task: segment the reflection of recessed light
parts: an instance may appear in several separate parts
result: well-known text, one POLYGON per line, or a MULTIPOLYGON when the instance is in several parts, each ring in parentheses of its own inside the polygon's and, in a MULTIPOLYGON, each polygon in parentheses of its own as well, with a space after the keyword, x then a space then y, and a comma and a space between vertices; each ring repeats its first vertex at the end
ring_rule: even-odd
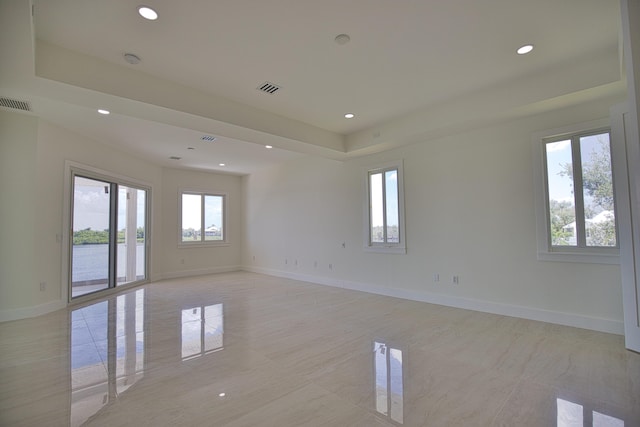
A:
POLYGON ((175 156, 170 156, 169 159, 174 160, 181 160, 181 157, 175 156))
POLYGON ((186 149, 191 150, 195 150, 195 148, 193 147, 189 147, 186 149))
POLYGON ((355 117, 356 116, 352 113, 348 113, 344 115, 345 118, 350 119, 355 117))
POLYGON ((138 7, 138 13, 144 18, 148 20, 154 20, 158 19, 158 15, 156 11, 153 9, 147 6, 142 5, 138 7))
POLYGON ((98 109, 98 113, 104 115, 109 115, 111 111, 103 109, 98 109))
POLYGON ((219 166, 223 167, 227 164, 224 163, 219 163, 219 166))
POLYGON ((265 145, 265 148, 267 149, 271 149, 274 147, 270 145, 265 145))
POLYGON ((523 55, 528 53, 532 51, 534 47, 535 46, 528 44, 530 45, 525 45, 516 50, 519 55, 523 55))

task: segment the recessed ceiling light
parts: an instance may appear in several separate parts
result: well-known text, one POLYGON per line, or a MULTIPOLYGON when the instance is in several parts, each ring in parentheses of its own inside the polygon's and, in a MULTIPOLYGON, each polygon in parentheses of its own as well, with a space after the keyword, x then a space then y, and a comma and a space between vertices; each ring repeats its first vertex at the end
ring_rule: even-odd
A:
POLYGON ((219 393, 219 397, 225 397, 226 395, 226 393, 222 392, 223 393, 219 393))
POLYGON ((534 47, 533 45, 529 44, 523 46, 516 50, 519 55, 523 55, 528 53, 532 51, 534 47))
POLYGON ((227 165, 224 163, 219 163, 219 166, 223 167, 227 165))
POLYGON ((271 149, 274 147, 270 145, 265 145, 265 148, 267 149, 271 149))
POLYGON ((356 116, 352 113, 348 113, 344 115, 345 118, 350 119, 355 117, 356 116))
POLYGON ((188 150, 195 150, 195 148, 193 147, 187 147, 188 150))
POLYGON ((142 5, 138 7, 138 13, 144 18, 148 20, 154 20, 158 19, 158 15, 156 11, 153 9, 147 6, 142 5))
POLYGON ((109 115, 110 113, 110 111, 105 109, 99 109, 97 110, 99 114, 105 115, 109 115))

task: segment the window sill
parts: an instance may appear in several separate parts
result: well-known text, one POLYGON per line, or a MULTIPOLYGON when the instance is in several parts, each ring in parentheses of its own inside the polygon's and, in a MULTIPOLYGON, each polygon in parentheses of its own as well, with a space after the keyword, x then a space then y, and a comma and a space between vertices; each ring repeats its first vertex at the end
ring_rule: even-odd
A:
POLYGON ((216 247, 223 247, 230 246, 230 243, 225 241, 217 242, 212 242, 196 242, 190 243, 182 242, 178 243, 178 248, 195 248, 216 247))
POLYGON ((564 262, 585 263, 620 265, 620 259, 619 254, 615 253, 606 254, 600 253, 569 252, 554 252, 547 251, 543 252, 538 252, 538 260, 541 261, 564 262))
POLYGON ((406 247, 396 246, 365 246, 364 249, 365 252, 381 253, 402 254, 406 254, 406 247))

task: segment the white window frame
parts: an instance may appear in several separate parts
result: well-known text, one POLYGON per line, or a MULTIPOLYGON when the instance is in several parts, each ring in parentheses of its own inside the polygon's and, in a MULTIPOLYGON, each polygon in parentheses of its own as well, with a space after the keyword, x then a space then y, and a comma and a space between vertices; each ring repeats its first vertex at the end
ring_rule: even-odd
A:
MULTIPOLYGON (((588 263, 619 264, 619 238, 616 239, 617 247, 582 247, 570 246, 564 247, 552 246, 551 241, 549 210, 549 201, 547 187, 547 169, 545 153, 546 144, 554 139, 565 137, 569 138, 576 135, 593 133, 598 131, 609 132, 610 136, 610 145, 612 150, 615 142, 611 136, 610 124, 608 119, 601 119, 560 128, 537 132, 532 135, 532 147, 533 161, 535 206, 537 237, 537 259, 542 261, 577 262, 588 263)), ((619 237, 619 222, 616 208, 616 233, 619 237)), ((612 154, 612 169, 615 169, 614 159, 612 154)), ((577 206, 576 217, 581 213, 577 206)))
POLYGON ((398 160, 375 165, 367 168, 364 172, 365 183, 364 214, 364 250, 368 252, 406 254, 405 220, 404 201, 403 160, 398 160), (371 242, 371 199, 370 176, 372 174, 390 170, 397 169, 398 195, 398 212, 399 242, 395 243, 383 243, 371 242))
MULTIPOLYGON (((196 247, 219 246, 229 246, 228 219, 227 211, 228 195, 226 192, 204 190, 192 189, 180 189, 178 192, 178 247, 196 247), (210 240, 188 241, 186 242, 182 240, 182 205, 183 195, 198 195, 202 197, 207 196, 222 197, 222 221, 223 239, 219 240, 210 240)), ((203 231, 203 238, 205 226, 204 203, 201 203, 201 228, 203 231)))

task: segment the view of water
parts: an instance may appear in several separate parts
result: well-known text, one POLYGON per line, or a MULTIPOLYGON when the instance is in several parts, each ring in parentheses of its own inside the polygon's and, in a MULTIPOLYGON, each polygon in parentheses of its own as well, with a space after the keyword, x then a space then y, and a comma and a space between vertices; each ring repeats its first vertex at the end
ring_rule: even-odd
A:
MULTIPOLYGON (((107 280, 108 276, 108 244, 100 244, 92 245, 73 245, 72 282, 80 282, 98 280, 107 280)), ((136 250, 136 276, 144 276, 144 271, 145 247, 144 243, 138 243, 136 250)), ((126 244, 118 244, 117 253, 117 259, 126 259, 126 244)), ((124 277, 126 264, 119 262, 117 270, 117 277, 124 277)))

